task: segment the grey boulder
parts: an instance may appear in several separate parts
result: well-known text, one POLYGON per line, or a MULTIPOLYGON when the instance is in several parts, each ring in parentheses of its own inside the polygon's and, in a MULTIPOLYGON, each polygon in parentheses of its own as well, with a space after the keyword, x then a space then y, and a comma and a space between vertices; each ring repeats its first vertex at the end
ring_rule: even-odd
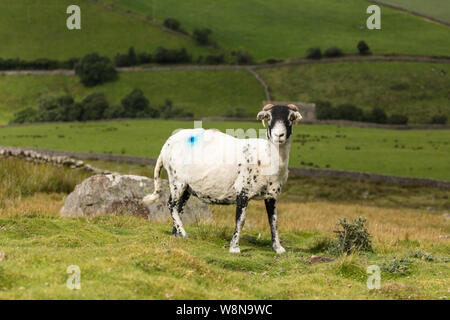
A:
MULTIPOLYGON (((94 216, 105 214, 129 214, 143 217, 153 221, 161 221, 170 218, 170 214, 167 205, 169 195, 168 180, 162 180, 162 193, 160 199, 154 203, 149 205, 142 203, 142 198, 146 195, 153 192, 154 186, 153 179, 141 176, 130 175, 110 174, 105 175, 99 174, 91 177, 85 180, 80 184, 76 186, 74 191, 68 195, 63 206, 60 211, 60 215, 65 217, 94 216)), ((200 222, 212 220, 212 215, 207 205, 196 198, 191 197, 186 204, 182 219, 184 223, 200 222)))

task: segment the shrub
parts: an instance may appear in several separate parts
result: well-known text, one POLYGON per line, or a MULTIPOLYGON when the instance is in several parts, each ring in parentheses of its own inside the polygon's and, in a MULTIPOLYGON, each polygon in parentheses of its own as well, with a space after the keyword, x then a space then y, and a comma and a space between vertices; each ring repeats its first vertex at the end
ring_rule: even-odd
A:
POLYGON ((336 119, 337 115, 337 113, 336 109, 332 106, 330 102, 326 101, 319 101, 317 102, 316 103, 316 115, 317 119, 321 120, 325 120, 336 119))
POLYGON ((306 58, 311 59, 321 59, 322 57, 322 53, 320 48, 309 48, 307 52, 306 58))
POLYGON ((173 63, 188 63, 192 61, 192 57, 188 54, 185 48, 179 49, 167 49, 163 47, 158 47, 155 51, 153 55, 155 62, 160 63, 158 64, 173 63))
POLYGON ((393 274, 405 274, 409 272, 409 268, 412 263, 412 261, 407 258, 403 258, 397 259, 399 258, 395 258, 389 262, 385 262, 381 264, 381 269, 386 272, 393 274))
POLYGON ((137 55, 138 64, 140 65, 143 64, 147 64, 152 62, 152 54, 146 52, 142 52, 137 55))
POLYGON ((209 55, 204 58, 201 62, 208 65, 216 65, 224 63, 224 55, 222 54, 218 55, 209 55))
POLYGON ((337 119, 341 119, 353 121, 361 121, 363 118, 363 113, 362 109, 359 108, 354 105, 350 104, 342 104, 337 107, 336 113, 337 113, 336 117, 337 119))
POLYGON ((357 45, 358 50, 360 55, 366 55, 370 54, 370 49, 368 45, 364 41, 360 41, 357 45))
POLYGON ((102 93, 93 93, 85 98, 81 103, 83 110, 81 120, 99 120, 103 118, 104 111, 110 106, 106 98, 106 96, 102 93))
POLYGON ((81 60, 78 58, 71 58, 62 62, 60 67, 63 69, 74 69, 76 64, 81 60))
POLYGON ((283 60, 281 59, 270 58, 266 60, 266 63, 269 64, 275 64, 283 62, 283 60))
POLYGON ((82 83, 86 86, 90 87, 110 81, 116 80, 118 76, 113 64, 112 63, 109 58, 100 56, 96 53, 92 53, 83 57, 75 66, 75 72, 80 78, 82 83))
POLYGON ((210 41, 209 37, 212 32, 212 30, 205 28, 203 29, 195 29, 192 35, 193 38, 198 44, 206 46, 211 44, 211 39, 210 41))
POLYGON ((103 118, 106 119, 116 119, 120 118, 125 117, 124 113, 125 113, 124 107, 121 105, 111 105, 103 111, 103 118))
POLYGON ((28 123, 35 122, 37 117, 37 110, 33 108, 29 107, 15 113, 10 123, 28 123))
POLYGON ((164 26, 175 31, 179 31, 180 29, 180 23, 177 19, 173 18, 166 18, 163 23, 164 26))
POLYGON ((138 64, 138 58, 135 52, 134 47, 130 47, 128 53, 125 54, 117 53, 114 59, 114 64, 118 67, 125 67, 134 66, 138 64))
POLYGON ((131 93, 126 96, 121 102, 124 110, 123 115, 128 118, 158 117, 160 115, 156 109, 150 108, 149 100, 143 94, 142 90, 138 89, 134 89, 131 93))
POLYGON ((191 118, 194 116, 192 112, 185 112, 183 107, 180 107, 174 106, 171 100, 166 100, 164 105, 160 107, 161 113, 161 117, 165 119, 172 118, 191 118))
POLYGON ((408 118, 406 115, 394 114, 389 117, 387 122, 390 124, 402 125, 406 125, 408 122, 408 118))
POLYGON ((366 219, 362 217, 358 217, 360 218, 347 220, 348 219, 339 219, 337 226, 338 229, 334 230, 334 233, 338 236, 332 246, 332 251, 340 254, 344 253, 348 254, 354 252, 360 251, 373 252, 371 240, 371 236, 368 232, 365 226, 366 219))
POLYGON ((380 108, 373 108, 371 112, 366 117, 365 121, 370 122, 382 124, 386 123, 388 118, 384 110, 380 108))
POLYGON ((431 124, 446 124, 448 119, 446 115, 440 114, 436 114, 438 115, 434 115, 431 120, 431 124))
POLYGON ((243 65, 245 65, 252 64, 254 60, 253 59, 252 55, 247 51, 241 50, 237 50, 239 51, 232 51, 231 56, 232 54, 232 60, 234 64, 243 65))
POLYGON ((326 50, 324 54, 325 57, 339 57, 343 56, 343 53, 341 49, 337 47, 331 47, 326 50))
POLYGON ((233 109, 231 107, 227 109, 224 114, 224 117, 233 118, 243 118, 247 117, 247 113, 245 108, 243 107, 237 107, 233 109))
POLYGON ((68 121, 69 112, 71 108, 74 103, 74 100, 71 96, 68 95, 57 98, 53 97, 47 97, 43 98, 38 101, 38 113, 35 121, 47 122, 58 121, 68 121))

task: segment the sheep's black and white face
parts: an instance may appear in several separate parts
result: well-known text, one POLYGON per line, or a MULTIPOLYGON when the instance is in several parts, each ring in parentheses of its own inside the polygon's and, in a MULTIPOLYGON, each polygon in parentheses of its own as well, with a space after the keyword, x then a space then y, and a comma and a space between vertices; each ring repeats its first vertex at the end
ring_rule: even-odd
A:
POLYGON ((290 137, 292 133, 292 126, 294 122, 299 120, 302 118, 299 112, 294 110, 291 107, 278 105, 270 107, 267 111, 263 111, 259 112, 257 118, 263 121, 263 125, 265 126, 265 120, 268 123, 267 136, 274 144, 284 144, 290 137))

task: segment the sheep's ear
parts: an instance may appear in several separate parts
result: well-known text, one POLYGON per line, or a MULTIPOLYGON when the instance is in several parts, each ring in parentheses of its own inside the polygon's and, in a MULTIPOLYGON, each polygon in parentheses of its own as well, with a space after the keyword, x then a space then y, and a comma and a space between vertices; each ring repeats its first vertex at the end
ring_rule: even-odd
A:
POLYGON ((265 120, 269 120, 270 118, 270 113, 266 111, 260 111, 257 115, 257 120, 261 120, 264 128, 265 128, 265 120))
POLYGON ((257 120, 262 120, 266 118, 268 113, 267 111, 260 111, 257 115, 257 120))
POLYGON ((301 116, 300 112, 296 111, 294 112, 293 110, 289 116, 289 120, 293 122, 298 123, 303 117, 301 116))

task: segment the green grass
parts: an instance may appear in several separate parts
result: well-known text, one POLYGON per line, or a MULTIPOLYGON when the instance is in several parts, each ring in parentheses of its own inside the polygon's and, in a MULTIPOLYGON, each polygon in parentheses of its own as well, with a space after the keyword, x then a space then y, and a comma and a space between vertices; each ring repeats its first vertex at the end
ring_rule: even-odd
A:
POLYGON ((259 70, 260 74, 270 87, 273 101, 329 101, 336 105, 347 103, 354 104, 366 110, 370 110, 374 107, 378 107, 384 110, 389 114, 398 113, 408 115, 410 123, 429 123, 433 115, 441 113, 447 115, 450 119, 450 94, 448 89, 450 85, 450 65, 444 64, 383 62, 365 62, 361 63, 344 63, 313 65, 303 65, 271 69, 259 70))
MULTIPOLYGON (((434 178, 444 180, 450 180, 449 156, 450 152, 449 138, 450 132, 446 130, 389 130, 317 125, 300 125, 294 128, 290 159, 290 167, 315 167, 370 172, 412 177, 434 178)), ((150 120, 141 120, 137 121, 121 121, 86 123, 67 123, 42 125, 8 127, 0 128, 0 145, 29 146, 63 150, 104 153, 125 154, 137 156, 157 157, 163 144, 173 131, 179 128, 193 128, 193 122, 150 120)), ((228 128, 262 128, 258 122, 209 122, 202 125, 206 128, 216 128, 223 131, 228 128)))
POLYGON ((141 88, 152 106, 158 107, 164 104, 165 99, 171 99, 175 105, 185 107, 185 111, 192 111, 196 117, 215 116, 222 116, 228 108, 245 107, 248 111, 250 117, 257 113, 264 98, 264 90, 255 78, 245 70, 197 70, 179 71, 166 71, 144 72, 120 73, 120 80, 92 88, 86 88, 80 83, 78 78, 60 75, 48 76, 33 75, 29 76, 0 76, 0 123, 7 124, 16 111, 28 106, 36 106, 38 98, 46 95, 55 96, 66 94, 71 94, 77 101, 94 92, 104 92, 111 104, 119 104, 121 100, 135 88, 141 88))
POLYGON ((0 58, 12 58, 33 59, 40 58, 67 59, 73 57, 79 57, 94 51, 112 57, 118 52, 126 52, 130 46, 134 46, 137 51, 152 51, 158 46, 164 46, 170 48, 178 48, 185 47, 191 53, 195 55, 211 52, 211 49, 207 49, 197 46, 190 38, 163 29, 159 26, 155 26, 143 20, 124 13, 107 9, 103 6, 88 0, 76 1, 81 9, 81 30, 68 30, 65 23, 68 16, 65 9, 74 2, 67 0, 11 0, 0 3, 0 58))
MULTIPOLYGON (((306 233, 283 233, 284 244, 289 253, 281 257, 275 255, 270 248, 270 236, 266 232, 259 241, 255 232, 247 231, 241 243, 242 255, 232 255, 223 246, 227 244, 232 231, 230 227, 216 227, 209 225, 189 226, 190 239, 177 239, 170 236, 170 224, 151 224, 138 218, 112 216, 90 219, 71 219, 31 217, 8 219, 0 219, 0 224, 6 228, 0 232, 0 238, 7 257, 5 261, 0 262, 0 299, 7 299, 339 299, 441 299, 447 295, 446 279, 449 272, 448 263, 414 260, 414 269, 406 276, 393 276, 382 273, 382 289, 370 292, 366 286, 367 275, 365 271, 368 265, 383 262, 384 255, 378 256, 341 258, 331 263, 309 265, 308 245, 317 235, 306 233), (78 265, 81 270, 81 290, 68 290, 65 283, 69 275, 65 272, 69 265, 78 265)), ((398 252, 406 252, 405 248, 399 247, 398 252)))
POLYGON ((363 0, 336 1, 332 0, 307 0, 303 1, 287 0, 269 2, 262 0, 215 2, 204 0, 189 0, 181 2, 174 0, 102 0, 106 3, 112 3, 117 6, 152 16, 161 21, 169 16, 180 20, 183 27, 190 31, 196 28, 209 28, 213 30, 213 39, 223 47, 229 49, 244 49, 250 51, 258 60, 270 58, 286 58, 296 56, 304 56, 307 48, 319 46, 323 49, 337 45, 347 52, 355 52, 358 40, 365 40, 374 52, 416 53, 450 55, 450 50, 447 44, 450 37, 450 31, 448 27, 427 22, 420 18, 389 8, 382 7, 382 29, 373 31, 366 28, 366 9, 371 4, 363 0))
MULTIPOLYGON (((230 254, 227 248, 233 229, 233 208, 229 206, 212 206, 214 222, 186 225, 189 238, 180 239, 170 236, 172 225, 168 222, 153 223, 138 217, 112 215, 89 218, 60 218, 57 213, 68 190, 57 188, 67 181, 67 169, 45 165, 36 165, 23 160, 0 159, 3 187, 9 180, 14 189, 27 189, 31 191, 15 202, 0 207, 0 299, 446 299, 449 269, 448 260, 448 244, 443 240, 437 240, 437 234, 448 233, 448 222, 438 213, 414 209, 402 209, 402 203, 410 199, 406 193, 396 209, 381 209, 363 204, 337 205, 331 202, 306 202, 290 195, 279 202, 281 239, 288 253, 279 257, 271 249, 269 232, 263 206, 260 202, 252 202, 249 207, 247 221, 241 240, 241 254, 230 254), (369 232, 373 235, 375 253, 337 256, 335 262, 310 264, 311 255, 330 256, 328 245, 338 217, 354 217, 362 214, 367 216, 369 232), (380 290, 369 291, 366 286, 366 268, 373 264, 391 267, 382 269, 380 290), (70 290, 65 286, 69 275, 66 270, 69 265, 78 265, 81 271, 81 290, 70 290), (36 188, 35 180, 43 175, 56 177, 44 183, 49 189, 36 188), (397 261, 409 260, 407 268, 397 272, 397 261), (300 211, 303 219, 298 219, 300 211)), ((87 177, 80 170, 73 170, 70 179, 72 186, 87 177)), ((8 189, 0 188, 0 197, 9 197, 8 189)), ((429 189, 425 195, 435 194, 435 189, 429 189)), ((130 170, 121 167, 122 172, 130 170)))
POLYGON ((429 0, 425 2, 420 0, 383 0, 384 2, 393 4, 404 8, 408 10, 415 11, 439 19, 443 21, 450 22, 450 3, 445 0, 429 0))
MULTIPOLYGON (((399 113, 408 115, 411 123, 428 123, 432 116, 438 113, 446 114, 450 118, 449 92, 448 92, 450 68, 447 64, 376 62, 364 63, 341 63, 321 65, 305 65, 272 69, 257 70, 270 87, 273 100, 314 102, 320 100, 327 100, 335 104, 352 103, 366 110, 376 107, 384 109, 388 114, 399 113)), ((39 97, 48 95, 56 96, 68 93, 80 100, 92 92, 104 92, 111 103, 118 104, 122 98, 135 88, 141 88, 153 106, 161 106, 168 97, 176 104, 183 106, 197 117, 214 116, 222 116, 228 108, 242 107, 246 109, 249 117, 253 117, 261 106, 261 102, 265 99, 264 92, 261 86, 254 77, 244 70, 178 70, 176 71, 162 71, 121 73, 118 81, 91 88, 86 88, 80 84, 78 78, 59 75, 47 76, 0 76, 0 124, 8 123, 15 112, 28 106, 36 106, 39 97)))

